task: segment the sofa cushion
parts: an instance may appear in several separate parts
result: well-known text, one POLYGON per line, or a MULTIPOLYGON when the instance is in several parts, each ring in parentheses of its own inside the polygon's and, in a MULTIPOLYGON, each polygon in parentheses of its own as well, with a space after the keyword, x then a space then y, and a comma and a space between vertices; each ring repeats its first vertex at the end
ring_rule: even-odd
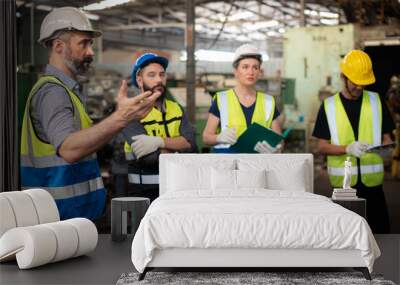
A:
POLYGON ((29 195, 33 202, 35 207, 36 212, 38 216, 38 220, 39 224, 55 222, 60 220, 59 212, 56 204, 52 195, 47 191, 43 189, 28 189, 21 192, 29 195))
POLYGON ((0 262, 16 259, 20 269, 26 269, 50 263, 85 254, 91 251, 96 247, 98 239, 98 235, 96 227, 90 220, 83 218, 77 218, 63 221, 59 221, 59 215, 57 207, 53 198, 50 193, 42 189, 29 189, 31 190, 4 192, 0 193, 0 262))
POLYGON ((17 227, 15 216, 11 205, 8 199, 6 198, 2 195, 0 195, 0 237, 6 232, 11 229, 17 227))
POLYGON ((15 222, 17 227, 26 226, 30 226, 39 224, 39 219, 35 207, 33 200, 23 191, 11 191, 9 192, 4 192, 0 193, 2 197, 8 200, 9 204, 10 204, 15 218, 15 222))
POLYGON ((48 263, 55 262, 82 255, 94 250, 98 241, 98 235, 96 227, 90 220, 83 218, 75 218, 73 219, 25 227, 19 227, 8 230, 0 239, 0 261, 10 260, 16 258, 20 269, 27 269, 43 265, 48 263))

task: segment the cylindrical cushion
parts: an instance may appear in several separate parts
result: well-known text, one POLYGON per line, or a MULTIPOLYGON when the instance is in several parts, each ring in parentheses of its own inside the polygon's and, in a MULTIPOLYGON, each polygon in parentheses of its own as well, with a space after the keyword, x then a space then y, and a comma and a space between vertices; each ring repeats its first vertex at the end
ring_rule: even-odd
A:
POLYGON ((65 221, 60 221, 62 222, 57 222, 45 224, 41 225, 50 229, 54 232, 57 242, 57 248, 55 256, 51 262, 55 262, 66 259, 70 258, 74 255, 77 250, 78 246, 78 234, 74 227, 69 223, 65 221))
POLYGON ((36 209, 37 215, 38 215, 39 223, 40 224, 55 222, 60 220, 58 208, 57 207, 53 197, 49 192, 43 189, 29 189, 21 192, 29 195, 33 202, 36 209))
POLYGON ((26 269, 42 265, 51 262, 56 254, 57 244, 56 236, 52 230, 41 225, 37 225, 35 226, 14 228, 5 233, 0 240, 0 260, 1 260, 16 254, 17 263, 20 269, 26 269))
POLYGON ((51 223, 25 227, 19 227, 8 230, 0 239, 0 261, 4 261, 16 258, 20 269, 27 269, 45 264, 83 255, 95 249, 98 241, 98 235, 96 227, 90 220, 83 218, 76 218, 68 220, 51 223))
POLYGON ((29 195, 28 195, 22 191, 13 191, 9 192, 4 192, 0 194, 9 201, 14 213, 16 220, 16 227, 22 227, 35 225, 39 224, 38 215, 32 200, 29 195))
POLYGON ((87 219, 83 218, 75 218, 64 221, 71 224, 76 230, 78 234, 78 248, 74 256, 75 257, 85 254, 92 251, 96 248, 98 240, 98 234, 97 229, 93 222, 87 219))
POLYGON ((14 213, 9 201, 4 197, 0 194, 0 238, 6 232, 10 229, 15 228, 16 226, 16 221, 14 213))

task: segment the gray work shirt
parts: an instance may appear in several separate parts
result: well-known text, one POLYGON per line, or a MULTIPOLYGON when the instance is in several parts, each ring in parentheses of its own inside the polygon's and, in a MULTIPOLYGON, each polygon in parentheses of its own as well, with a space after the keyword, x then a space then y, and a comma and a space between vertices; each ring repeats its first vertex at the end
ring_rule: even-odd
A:
MULTIPOLYGON (((32 122, 37 135, 42 140, 54 146, 57 151, 69 134, 78 131, 73 123, 73 107, 72 102, 66 90, 59 85, 52 83, 45 83, 31 100, 30 110, 32 122)), ((57 77, 64 84, 77 95, 81 101, 85 104, 85 98, 80 91, 80 86, 78 82, 68 76, 60 70, 48 63, 45 70, 45 75, 49 75, 57 77)))

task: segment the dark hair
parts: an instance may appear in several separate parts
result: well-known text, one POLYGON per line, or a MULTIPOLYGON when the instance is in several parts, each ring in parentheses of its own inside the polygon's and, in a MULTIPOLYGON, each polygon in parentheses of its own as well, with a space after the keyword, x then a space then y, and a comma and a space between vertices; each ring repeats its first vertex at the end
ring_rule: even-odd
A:
POLYGON ((260 65, 262 64, 262 56, 260 55, 243 55, 233 62, 233 66, 235 69, 239 66, 239 62, 244 59, 251 58, 255 59, 259 61, 260 65))

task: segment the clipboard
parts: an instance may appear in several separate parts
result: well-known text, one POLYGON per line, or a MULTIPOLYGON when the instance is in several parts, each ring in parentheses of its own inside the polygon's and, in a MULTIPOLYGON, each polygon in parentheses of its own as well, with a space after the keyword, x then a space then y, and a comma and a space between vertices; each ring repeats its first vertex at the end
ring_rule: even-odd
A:
POLYGON ((378 153, 384 151, 390 150, 390 149, 395 147, 396 144, 393 142, 394 143, 384 144, 376 146, 369 147, 366 151, 368 153, 378 153))
POLYGON ((266 128, 257 123, 252 123, 242 135, 238 139, 236 143, 229 148, 231 150, 236 153, 258 153, 254 149, 257 142, 266 140, 272 147, 276 147, 280 142, 286 138, 291 131, 292 127, 290 127, 281 135, 268 128, 266 128))

